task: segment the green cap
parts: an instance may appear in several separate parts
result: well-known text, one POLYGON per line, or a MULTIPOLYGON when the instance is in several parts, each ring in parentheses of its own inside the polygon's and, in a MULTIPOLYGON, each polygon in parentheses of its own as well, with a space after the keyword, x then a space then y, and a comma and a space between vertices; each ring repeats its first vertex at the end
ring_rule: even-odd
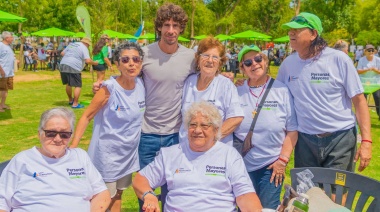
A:
POLYGON ((262 51, 255 45, 252 45, 248 46, 244 46, 238 54, 238 60, 240 63, 244 55, 250 51, 254 51, 258 52, 262 51))
POLYGON ((317 31, 319 35, 322 33, 323 29, 321 21, 316 15, 310 13, 304 12, 301 13, 293 18, 292 19, 291 21, 287 23, 282 25, 282 28, 285 29, 293 29, 308 28, 317 30, 317 31))

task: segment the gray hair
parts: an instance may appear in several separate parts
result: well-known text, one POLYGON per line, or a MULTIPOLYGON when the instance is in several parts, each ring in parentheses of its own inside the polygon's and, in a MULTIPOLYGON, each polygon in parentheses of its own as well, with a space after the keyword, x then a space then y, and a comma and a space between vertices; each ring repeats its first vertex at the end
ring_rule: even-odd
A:
POLYGON ((119 58, 121 54, 124 50, 130 50, 134 49, 134 50, 138 51, 138 52, 142 60, 144 56, 144 53, 142 49, 139 44, 132 42, 127 41, 120 44, 116 47, 114 54, 114 59, 115 61, 119 61, 119 58))
POLYGON ((346 41, 342 40, 338 40, 333 47, 334 49, 342 51, 346 49, 348 49, 348 43, 346 41))
POLYGON ((74 131, 74 127, 76 118, 74 113, 71 109, 63 107, 57 107, 45 111, 41 116, 39 125, 38 130, 41 134, 43 128, 48 121, 54 117, 61 117, 65 119, 70 123, 71 131, 74 131))
POLYGON ((8 31, 3 31, 2 34, 2 39, 6 39, 7 37, 11 37, 12 35, 12 33, 8 31))
POLYGON ((185 127, 187 130, 191 120, 191 119, 195 117, 198 113, 200 114, 207 119, 212 125, 214 129, 217 129, 216 138, 215 136, 216 141, 221 139, 222 118, 217 108, 212 104, 208 102, 204 101, 199 101, 201 102, 196 102, 191 105, 185 113, 184 118, 185 127))

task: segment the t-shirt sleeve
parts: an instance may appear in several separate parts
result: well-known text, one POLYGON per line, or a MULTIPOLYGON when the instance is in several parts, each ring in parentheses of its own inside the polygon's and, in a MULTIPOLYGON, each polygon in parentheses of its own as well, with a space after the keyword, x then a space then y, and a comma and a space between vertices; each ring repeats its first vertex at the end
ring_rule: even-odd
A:
POLYGON ((226 89, 223 91, 220 92, 226 92, 225 105, 225 115, 226 119, 234 117, 239 117, 239 116, 243 117, 244 115, 244 113, 240 105, 239 98, 239 97, 236 86, 228 79, 226 89))
POLYGON ((229 157, 232 161, 229 166, 228 171, 228 176, 230 180, 233 192, 235 197, 237 197, 247 193, 254 192, 255 192, 255 190, 253 186, 249 176, 246 169, 243 159, 235 149, 231 149, 229 153, 232 157, 229 157))
POLYGON ((358 61, 357 70, 361 70, 364 69, 364 64, 362 59, 361 59, 358 61))
POLYGON ((357 72, 351 60, 347 59, 349 60, 344 60, 342 64, 342 67, 340 68, 343 81, 343 85, 346 91, 347 95, 351 98, 358 94, 362 93, 365 91, 364 90, 357 72))
POLYGON ((0 180, 0 210, 11 211, 11 199, 14 195, 18 182, 18 166, 15 159, 12 159, 5 169, 3 171, 0 180))
POLYGON ((154 161, 149 164, 141 170, 139 172, 142 176, 146 177, 149 183, 150 187, 154 189, 163 185, 166 183, 165 172, 165 168, 163 159, 162 150, 160 150, 159 154, 155 157, 154 161))
POLYGON ((294 101, 292 96, 290 93, 290 92, 287 87, 286 89, 287 91, 287 95, 285 95, 285 101, 287 113, 286 128, 287 131, 296 131, 298 127, 298 125, 295 110, 294 105, 294 101))
POLYGON ((84 60, 89 59, 90 59, 89 50, 84 46, 82 46, 83 50, 83 56, 84 60))
POLYGON ((103 58, 108 58, 108 47, 106 46, 104 46, 101 51, 103 56, 103 58))
POLYGON ((93 196, 105 190, 107 190, 107 188, 105 184, 101 175, 91 161, 88 155, 85 151, 82 150, 81 154, 83 155, 85 163, 85 168, 86 166, 87 173, 86 173, 91 186, 93 192, 92 194, 93 196))

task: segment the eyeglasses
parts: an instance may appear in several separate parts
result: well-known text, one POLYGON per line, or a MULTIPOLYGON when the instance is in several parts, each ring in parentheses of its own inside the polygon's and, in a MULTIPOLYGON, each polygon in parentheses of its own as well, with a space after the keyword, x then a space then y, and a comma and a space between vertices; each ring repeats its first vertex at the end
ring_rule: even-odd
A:
POLYGON ((212 124, 211 123, 205 124, 199 124, 199 125, 196 123, 189 123, 189 129, 197 129, 195 128, 199 127, 203 130, 207 130, 212 124))
POLYGON ((207 60, 209 60, 210 56, 214 62, 218 62, 221 58, 218 56, 206 54, 200 54, 201 58, 207 60))
POLYGON ((307 20, 307 19, 302 16, 296 16, 292 18, 291 21, 292 23, 293 21, 302 25, 306 24, 312 28, 313 30, 314 28, 307 20))
POLYGON ((48 130, 41 129, 45 132, 45 136, 49 138, 55 138, 58 133, 61 139, 69 139, 71 137, 72 133, 73 132, 60 132, 48 130))
POLYGON ((121 62, 125 64, 128 63, 129 63, 130 59, 131 60, 135 63, 140 63, 142 60, 143 59, 139 56, 134 56, 130 58, 131 57, 126 56, 125 57, 121 57, 119 58, 121 62))
MULTIPOLYGON (((256 63, 258 63, 262 62, 263 58, 264 57, 260 54, 256 55, 253 59, 256 63)), ((243 63, 246 67, 248 67, 252 66, 253 62, 252 59, 246 59, 248 60, 244 60, 243 63)))
POLYGON ((368 52, 374 52, 374 49, 367 49, 369 50, 365 50, 368 52))

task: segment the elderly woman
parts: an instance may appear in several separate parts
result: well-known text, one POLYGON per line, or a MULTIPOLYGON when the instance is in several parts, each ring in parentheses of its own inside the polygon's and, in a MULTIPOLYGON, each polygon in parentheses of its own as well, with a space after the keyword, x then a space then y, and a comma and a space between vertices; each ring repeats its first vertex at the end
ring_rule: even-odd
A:
POLYGON ((234 134, 239 140, 244 141, 250 129, 254 116, 258 116, 257 121, 254 127, 251 141, 252 147, 244 157, 244 161, 248 172, 257 193, 264 208, 269 208, 276 209, 280 202, 281 185, 285 176, 285 169, 297 140, 298 135, 297 131, 297 123, 293 105, 293 100, 286 86, 275 79, 270 89, 267 87, 272 78, 267 74, 268 68, 268 59, 266 55, 260 52, 260 49, 256 46, 244 46, 239 53, 238 58, 241 70, 250 78, 244 82, 244 85, 237 88, 240 99, 240 103, 244 113, 244 119, 240 126, 235 130, 234 134), (260 102, 268 88, 270 90, 262 106, 260 102), (261 111, 257 113, 259 107, 262 107, 261 111))
POLYGON ((20 211, 105 211, 110 203, 110 195, 104 183, 100 174, 90 160, 86 152, 80 149, 71 149, 67 148, 69 142, 74 128, 75 116, 72 110, 65 108, 54 108, 44 112, 41 117, 38 129, 38 136, 41 143, 41 147, 34 147, 17 154, 10 162, 3 172, 0 179, 0 212, 11 211, 15 212, 20 211))
MULTIPOLYGON (((189 76, 184 85, 182 100, 182 107, 181 111, 183 116, 193 102, 198 102, 202 100, 213 103, 217 107, 219 112, 222 117, 223 123, 221 129, 221 141, 232 146, 232 133, 241 122, 243 119, 243 112, 240 106, 236 88, 231 80, 219 74, 221 69, 225 63, 226 59, 225 53, 226 54, 224 45, 218 40, 212 37, 208 37, 200 41, 195 57, 197 66, 197 74, 189 76)), ((185 125, 183 122, 180 131, 180 141, 187 140, 185 125)))
POLYGON ((104 34, 105 35, 102 35, 98 42, 96 44, 92 52, 93 54, 93 60, 98 62, 98 64, 97 65, 93 65, 93 69, 97 72, 97 81, 100 82, 104 80, 105 74, 107 67, 113 72, 113 68, 111 62, 108 58, 108 48, 107 44, 109 40, 110 39, 108 35, 104 34))
POLYGON ((250 180, 241 157, 234 148, 219 141, 221 137, 222 118, 218 109, 210 103, 202 101, 191 105, 185 114, 184 121, 188 134, 188 140, 167 148, 162 148, 155 160, 139 172, 135 177, 133 184, 136 193, 139 198, 144 201, 143 210, 148 211, 159 211, 158 199, 153 192, 153 189, 167 183, 168 187, 168 192, 166 199, 165 211, 236 211, 236 203, 242 211, 261 211, 261 205, 250 180))
POLYGON ((77 147, 81 138, 90 121, 95 117, 92 137, 88 152, 92 161, 101 174, 112 196, 112 201, 110 207, 111 211, 121 211, 121 198, 123 191, 132 183, 132 173, 140 169, 138 153, 138 148, 140 137, 142 119, 145 111, 145 91, 142 80, 137 76, 141 73, 142 61, 144 55, 142 50, 138 44, 131 42, 127 42, 119 45, 115 51, 116 65, 121 74, 115 78, 113 77, 103 83, 103 87, 97 92, 88 108, 83 114, 78 124, 71 147, 77 147))

